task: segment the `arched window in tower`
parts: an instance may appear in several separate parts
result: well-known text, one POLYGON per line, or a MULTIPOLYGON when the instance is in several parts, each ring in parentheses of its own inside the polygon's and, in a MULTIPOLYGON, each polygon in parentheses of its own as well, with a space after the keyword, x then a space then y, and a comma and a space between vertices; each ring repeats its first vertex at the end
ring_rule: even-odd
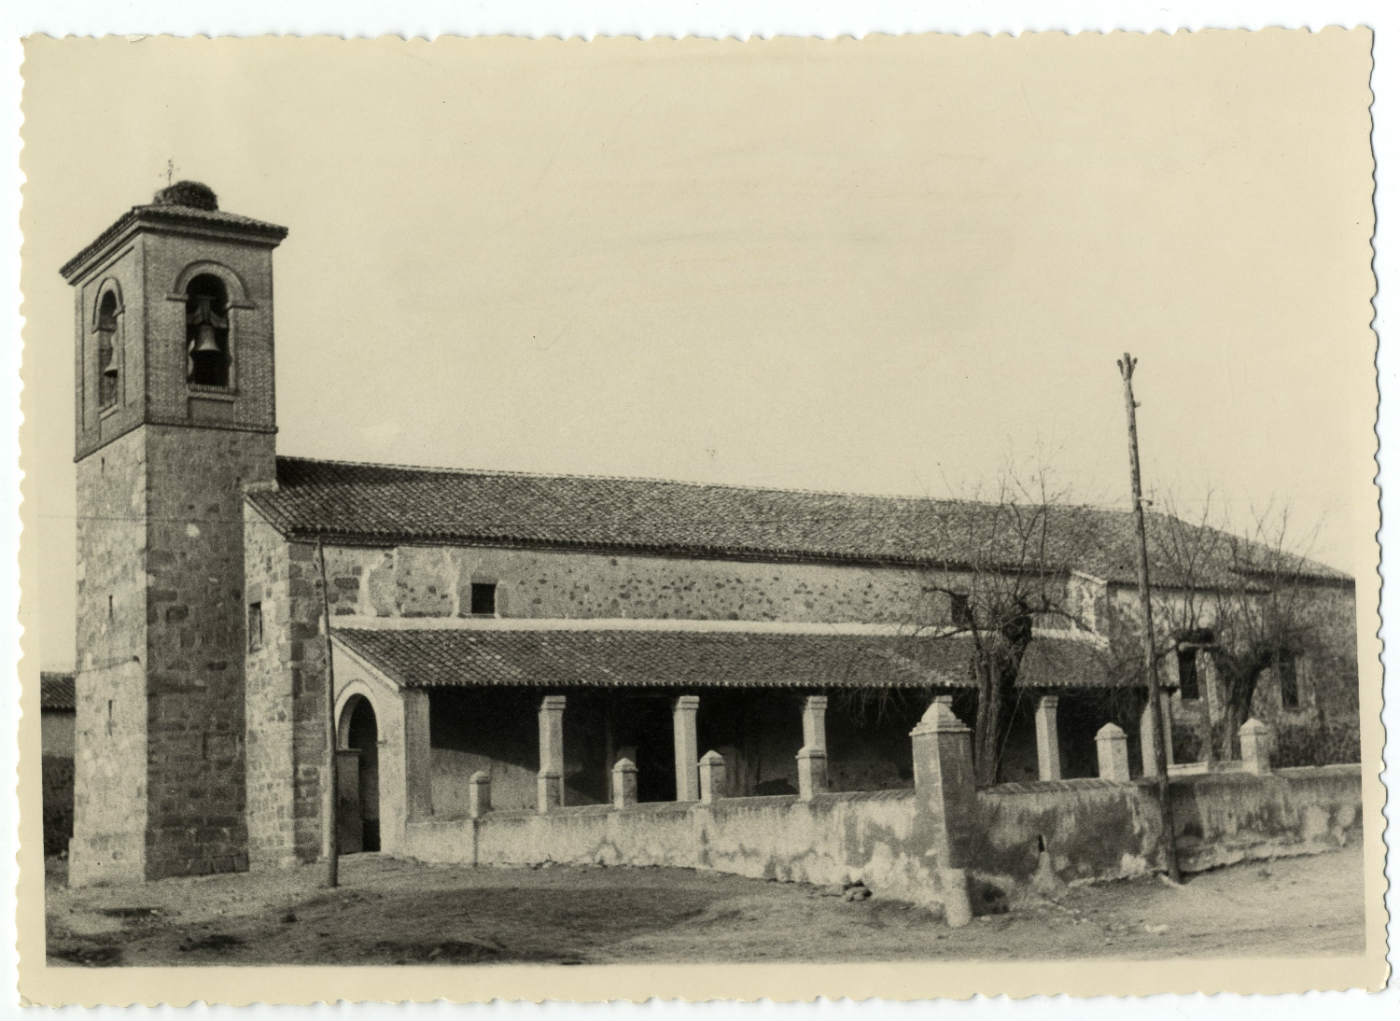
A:
POLYGON ((118 400, 120 371, 119 350, 116 342, 118 306, 116 294, 109 290, 100 299, 96 318, 97 332, 97 351, 99 408, 105 409, 114 405, 118 400))
POLYGON ((189 382, 199 386, 225 388, 229 385, 231 358, 229 348, 229 325, 227 292, 220 278, 207 274, 202 274, 191 280, 186 292, 186 330, 187 376, 189 382))

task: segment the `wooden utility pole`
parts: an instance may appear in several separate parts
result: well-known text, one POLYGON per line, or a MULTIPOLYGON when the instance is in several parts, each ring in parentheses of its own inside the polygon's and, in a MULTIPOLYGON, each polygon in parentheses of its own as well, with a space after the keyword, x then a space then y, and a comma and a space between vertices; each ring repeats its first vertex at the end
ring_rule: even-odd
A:
POLYGON ((322 793, 322 812, 324 821, 323 848, 326 854, 327 866, 325 885, 331 888, 338 887, 338 837, 337 800, 338 796, 337 747, 335 719, 335 691, 327 582, 322 541, 317 537, 317 555, 321 586, 322 617, 324 632, 326 669, 325 754, 323 765, 323 775, 326 779, 322 793))
POLYGON ((1174 834, 1174 821, 1170 799, 1167 757, 1165 743, 1165 731, 1155 650, 1149 567, 1136 420, 1137 403, 1133 395, 1132 377, 1137 361, 1126 352, 1117 363, 1123 382, 1128 424, 1132 495, 1138 551, 1138 579, 1143 612, 1143 653, 1148 682, 1149 711, 1154 730, 1153 753, 1163 831, 1163 851, 1169 877, 1174 883, 1180 881, 1174 834))

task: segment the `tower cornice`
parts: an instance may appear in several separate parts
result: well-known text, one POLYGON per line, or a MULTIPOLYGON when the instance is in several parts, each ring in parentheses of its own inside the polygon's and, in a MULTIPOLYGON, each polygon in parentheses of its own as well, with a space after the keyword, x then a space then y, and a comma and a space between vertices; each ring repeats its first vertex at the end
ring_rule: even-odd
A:
POLYGON ((103 253, 140 231, 157 232, 163 231, 222 240, 238 240, 274 248, 288 235, 288 227, 218 210, 206 210, 190 207, 151 204, 133 207, 60 268, 60 273, 69 284, 76 282, 103 253))

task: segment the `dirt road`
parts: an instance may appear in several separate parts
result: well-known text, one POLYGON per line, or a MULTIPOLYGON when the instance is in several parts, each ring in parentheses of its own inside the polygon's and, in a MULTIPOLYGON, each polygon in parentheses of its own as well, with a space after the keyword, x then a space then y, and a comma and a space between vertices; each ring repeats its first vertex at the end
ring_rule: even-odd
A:
POLYGON ((46 891, 50 963, 83 965, 348 964, 531 962, 577 963, 790 960, 795 961, 990 958, 1147 957, 1356 953, 1364 950, 1362 856, 1358 847, 1327 854, 1237 866, 1193 877, 1179 889, 1154 878, 1074 889, 953 930, 927 911, 878 896, 852 903, 817 888, 677 869, 569 867, 510 869, 427 866, 363 854, 344 859, 339 890, 317 888, 323 870, 313 867, 280 873, 167 880, 150 884, 68 890, 57 875, 46 891))

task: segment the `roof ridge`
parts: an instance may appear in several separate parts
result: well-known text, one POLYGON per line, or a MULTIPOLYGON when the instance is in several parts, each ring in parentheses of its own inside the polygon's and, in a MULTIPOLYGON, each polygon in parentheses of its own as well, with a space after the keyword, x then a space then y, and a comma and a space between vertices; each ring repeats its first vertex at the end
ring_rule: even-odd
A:
MULTIPOLYGON (((744 492, 765 492, 800 495, 824 496, 982 507, 997 506, 999 501, 907 494, 886 494, 846 490, 747 484, 741 483, 681 479, 652 476, 597 473, 542 472, 513 469, 479 468, 424 465, 278 454, 277 461, 291 461, 338 466, 425 472, 448 475, 497 476, 546 480, 551 479, 659 484, 710 489, 720 489, 744 492)), ((1129 509, 1086 503, 1051 503, 1051 507, 1067 510, 1080 510, 1117 514, 1129 514, 1129 509)), ((1019 505, 1012 501, 1007 506, 1019 505)))

